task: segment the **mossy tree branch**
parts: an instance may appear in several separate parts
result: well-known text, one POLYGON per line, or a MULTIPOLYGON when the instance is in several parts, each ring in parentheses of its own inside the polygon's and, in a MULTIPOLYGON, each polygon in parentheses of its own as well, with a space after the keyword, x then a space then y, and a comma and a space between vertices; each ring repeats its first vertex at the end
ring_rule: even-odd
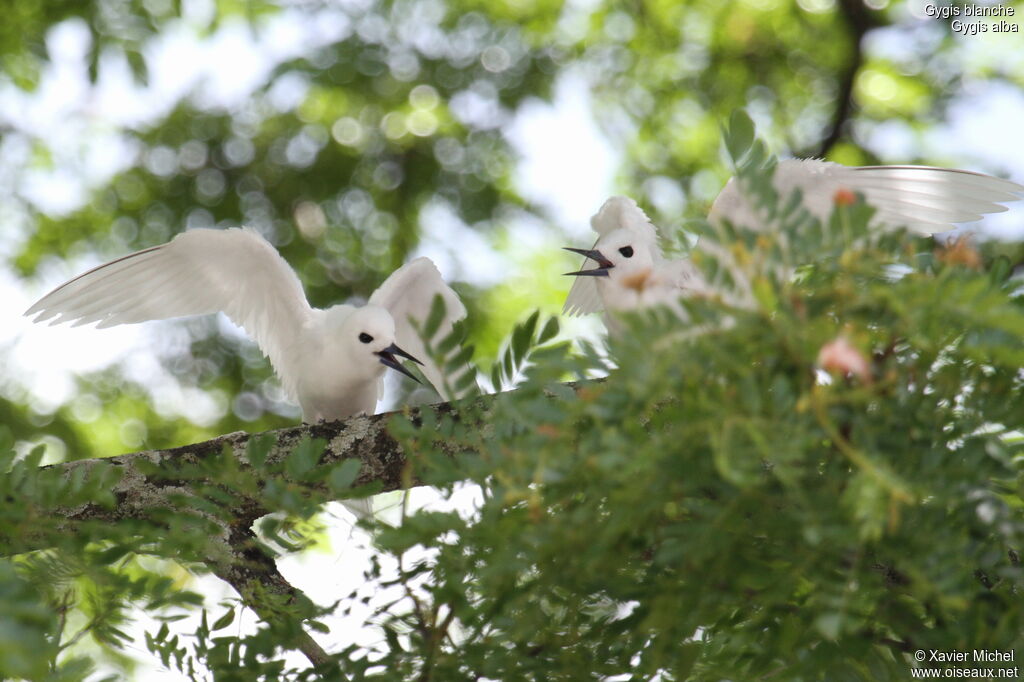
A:
MULTIPOLYGON (((59 520, 58 532, 73 535, 80 531, 97 540, 131 545, 131 531, 117 531, 125 522, 167 528, 170 523, 183 522, 192 528, 197 547, 179 558, 199 561, 238 592, 243 602, 273 628, 281 629, 283 644, 303 653, 325 679, 346 679, 328 654, 300 625, 312 610, 310 600, 280 574, 273 556, 261 545, 251 527, 259 518, 282 509, 260 493, 273 483, 297 486, 316 503, 345 496, 332 490, 321 477, 298 474, 286 464, 304 441, 324 443, 314 468, 329 470, 345 460, 358 459, 362 463, 352 487, 375 483, 381 493, 421 484, 407 469, 409 455, 388 430, 394 419, 408 419, 417 426, 428 411, 433 423, 445 416, 478 419, 495 396, 486 396, 454 403, 441 403, 407 410, 299 426, 255 434, 237 432, 177 448, 143 451, 110 457, 79 460, 42 468, 69 480, 102 476, 117 479, 106 502, 91 502, 47 510, 59 520), (262 462, 250 462, 252 440, 269 438, 272 443, 262 462)), ((2 533, 0 544, 7 555, 43 549, 53 544, 53 535, 27 537, 2 533)))
MULTIPOLYGON (((484 396, 473 401, 461 403, 443 403, 369 416, 361 415, 338 421, 308 424, 254 434, 235 432, 206 441, 168 449, 142 451, 110 457, 79 460, 52 466, 69 478, 84 468, 86 477, 93 475, 95 469, 112 467, 120 472, 120 479, 113 489, 115 503, 111 506, 93 503, 58 509, 57 513, 70 524, 88 521, 121 521, 127 519, 151 520, 154 509, 173 508, 181 503, 183 495, 194 495, 190 479, 174 477, 173 472, 180 467, 197 468, 228 455, 242 468, 253 472, 261 485, 272 477, 300 483, 323 493, 329 492, 325 484, 291 481, 287 469, 275 474, 262 474, 265 470, 284 461, 304 439, 321 439, 327 443, 319 459, 319 466, 331 466, 347 459, 358 459, 363 464, 353 486, 378 483, 380 492, 393 491, 407 486, 411 482, 405 478, 407 454, 388 430, 389 423, 404 415, 417 424, 423 411, 430 411, 436 416, 451 415, 457 418, 464 412, 479 414, 478 407, 484 407, 494 396, 484 396), (270 436, 275 440, 264 465, 258 469, 249 467, 247 448, 253 439, 270 436)), ((275 510, 269 508, 257 497, 244 496, 236 500, 232 513, 232 524, 247 527, 261 517, 275 510)), ((16 552, 29 551, 40 547, 16 547, 16 552)), ((420 485, 419 481, 412 479, 411 485, 420 485)))

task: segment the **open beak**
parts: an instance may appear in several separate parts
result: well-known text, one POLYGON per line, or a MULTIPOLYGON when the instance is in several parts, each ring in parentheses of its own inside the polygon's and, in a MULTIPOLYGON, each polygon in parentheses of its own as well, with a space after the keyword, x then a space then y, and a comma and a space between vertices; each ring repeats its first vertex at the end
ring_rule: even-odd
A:
POLYGON ((570 276, 609 276, 608 270, 614 267, 613 263, 606 258, 600 251, 595 249, 589 250, 581 249, 570 247, 563 247, 565 250, 580 254, 598 263, 599 267, 594 269, 577 271, 563 274, 570 276))
POLYGON ((395 357, 396 355, 412 361, 421 366, 423 363, 393 343, 384 349, 375 353, 380 359, 381 364, 397 371, 420 383, 419 379, 398 362, 395 357))

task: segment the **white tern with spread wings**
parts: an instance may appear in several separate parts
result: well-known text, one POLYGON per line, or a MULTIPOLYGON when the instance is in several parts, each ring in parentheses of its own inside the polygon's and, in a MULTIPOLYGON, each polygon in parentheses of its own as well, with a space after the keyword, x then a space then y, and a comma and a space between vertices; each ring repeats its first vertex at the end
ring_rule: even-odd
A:
MULTIPOLYGON (((805 210, 825 222, 832 211, 836 193, 841 190, 863 194, 867 202, 876 209, 871 221, 876 227, 901 226, 928 235, 953 229, 955 224, 978 220, 985 214, 1008 210, 1001 204, 1020 199, 1024 193, 1024 185, 971 171, 917 166, 850 167, 818 160, 785 160, 778 163, 772 180, 779 197, 786 197, 799 188, 805 210)), ((708 285, 688 259, 668 260, 661 255, 655 228, 633 199, 612 196, 590 221, 599 238, 592 250, 568 248, 587 257, 579 271, 567 274, 577 276, 564 305, 564 313, 578 315, 604 310, 626 310, 656 304, 672 304, 685 293, 706 291, 708 285)), ((732 177, 714 202, 708 218, 712 225, 724 221, 754 229, 760 229, 757 213, 740 190, 737 180, 732 177)))
POLYGON ((435 295, 441 294, 447 311, 438 332, 443 338, 467 312, 456 294, 442 279, 435 265, 427 258, 418 258, 393 272, 361 308, 345 304, 315 310, 308 303, 297 275, 271 244, 251 228, 225 229, 194 229, 178 235, 166 244, 139 251, 95 268, 58 287, 34 304, 25 314, 55 324, 74 321, 74 326, 96 322, 99 328, 222 311, 252 337, 271 362, 288 395, 300 404, 306 422, 339 419, 361 413, 373 414, 381 390, 385 366, 413 377, 398 361, 399 356, 421 364, 425 376, 445 397, 441 372, 425 355, 425 349, 409 318, 422 322, 429 312, 435 295))

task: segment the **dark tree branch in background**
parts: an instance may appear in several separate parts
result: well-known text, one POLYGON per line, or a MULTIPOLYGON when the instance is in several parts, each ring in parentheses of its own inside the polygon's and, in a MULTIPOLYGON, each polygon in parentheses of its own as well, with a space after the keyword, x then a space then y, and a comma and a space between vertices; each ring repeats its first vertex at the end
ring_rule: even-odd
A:
POLYGON ((227 542, 230 548, 227 559, 222 556, 207 562, 212 572, 233 587, 240 596, 244 604, 254 611, 263 621, 273 627, 292 630, 286 635, 291 647, 303 653, 312 665, 327 679, 346 680, 337 665, 326 652, 301 626, 276 606, 293 607, 309 600, 302 592, 290 584, 280 572, 273 558, 260 548, 251 529, 244 526, 233 527, 227 542))
POLYGON ((853 108, 853 93, 856 77, 864 61, 863 48, 863 37, 872 29, 883 25, 875 13, 868 9, 862 0, 839 0, 839 11, 848 27, 851 54, 845 68, 840 72, 836 105, 828 133, 812 156, 823 158, 843 136, 853 108))

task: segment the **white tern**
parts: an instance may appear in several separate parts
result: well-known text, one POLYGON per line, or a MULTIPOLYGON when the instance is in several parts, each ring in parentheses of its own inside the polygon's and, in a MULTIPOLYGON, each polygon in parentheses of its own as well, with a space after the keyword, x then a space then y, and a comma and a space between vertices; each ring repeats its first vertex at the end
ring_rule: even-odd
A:
MULTIPOLYGON (((860 192, 876 211, 872 218, 872 226, 904 226, 916 232, 928 235, 953 229, 954 224, 979 220, 983 215, 1008 210, 1001 203, 1019 200, 1024 193, 1024 185, 971 171, 917 166, 889 166, 849 167, 825 161, 793 159, 779 162, 772 180, 775 190, 783 199, 799 188, 804 208, 817 219, 827 221, 838 191, 860 192)), ((592 250, 567 248, 586 257, 581 270, 567 274, 576 277, 562 312, 577 315, 600 311, 628 310, 655 304, 673 304, 683 295, 707 291, 708 285, 694 265, 687 259, 671 260, 664 258, 658 245, 656 229, 633 199, 618 196, 608 199, 590 222, 599 237, 592 250)), ((759 229, 759 218, 740 189, 736 179, 732 177, 714 201, 708 219, 714 225, 724 220, 753 229, 759 229)))
POLYGON ((169 242, 113 260, 60 285, 29 308, 25 314, 55 324, 72 321, 75 326, 98 322, 97 328, 223 311, 232 321, 244 328, 268 357, 287 394, 301 406, 305 422, 345 418, 360 413, 373 413, 381 390, 386 366, 414 378, 397 360, 404 357, 421 365, 423 373, 444 397, 441 370, 431 362, 409 318, 421 323, 428 313, 435 295, 441 294, 447 311, 438 332, 443 338, 467 312, 456 294, 442 279, 435 265, 428 258, 417 258, 392 273, 361 308, 346 304, 316 310, 308 304, 298 276, 270 243, 251 228, 195 229, 179 234, 169 242))
MULTIPOLYGON (((409 319, 422 323, 439 293, 447 309, 437 333, 442 338, 451 332, 453 323, 467 314, 463 304, 428 258, 417 258, 392 273, 361 308, 345 304, 315 310, 308 303, 296 273, 269 242, 250 228, 196 229, 179 234, 168 243, 133 253, 99 266, 57 287, 29 308, 25 314, 55 324, 72 321, 74 326, 97 322, 99 328, 222 311, 252 337, 270 361, 287 394, 301 405, 304 420, 311 423, 373 413, 383 389, 383 376, 386 366, 416 379, 396 358, 405 358, 420 364, 424 374, 442 396, 446 398, 441 370, 426 355, 424 345, 409 319)), ((342 501, 360 519, 374 513, 371 499, 342 501)))
POLYGON ((600 237, 592 250, 565 247, 569 250, 586 256, 582 270, 565 274, 577 276, 565 303, 564 312, 575 315, 599 311, 622 311, 659 304, 673 305, 683 293, 704 291, 707 285, 699 271, 689 259, 672 260, 664 258, 658 245, 656 228, 633 199, 617 196, 609 198, 591 219, 591 225, 600 237), (586 268, 592 262, 596 267, 586 268))

